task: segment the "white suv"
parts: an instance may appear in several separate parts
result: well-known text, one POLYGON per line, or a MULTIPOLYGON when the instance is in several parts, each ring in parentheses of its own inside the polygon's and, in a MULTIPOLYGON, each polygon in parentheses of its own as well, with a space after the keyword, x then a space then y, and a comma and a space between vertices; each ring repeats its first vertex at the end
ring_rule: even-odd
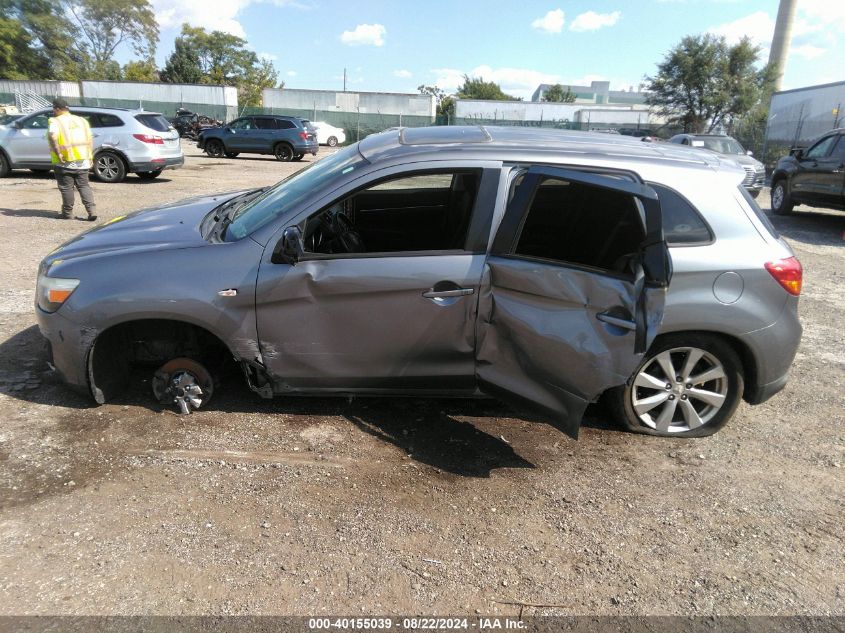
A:
MULTIPOLYGON (((144 180, 156 178, 164 169, 180 167, 184 164, 184 157, 177 132, 161 114, 147 111, 79 106, 71 108, 71 112, 88 120, 94 137, 94 157, 93 172, 100 181, 114 183, 123 181, 128 173, 135 173, 144 180)), ((28 169, 43 171, 52 169, 49 146, 46 137, 48 120, 53 110, 45 109, 23 117, 0 129, 0 177, 8 176, 12 169, 28 169)))

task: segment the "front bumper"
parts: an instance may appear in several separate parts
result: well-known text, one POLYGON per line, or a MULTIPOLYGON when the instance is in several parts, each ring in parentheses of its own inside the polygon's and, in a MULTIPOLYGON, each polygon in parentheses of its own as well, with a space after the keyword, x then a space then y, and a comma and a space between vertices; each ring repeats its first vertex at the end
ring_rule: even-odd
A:
POLYGON ((90 396, 89 382, 87 368, 87 358, 97 334, 95 330, 76 324, 58 313, 48 313, 36 307, 36 316, 40 332, 47 342, 48 351, 51 357, 50 361, 57 371, 63 381, 76 391, 90 396))
POLYGON ((161 158, 151 159, 150 161, 138 162, 134 162, 129 165, 129 171, 132 173, 158 171, 164 169, 174 169, 182 166, 185 161, 184 154, 176 157, 161 158))

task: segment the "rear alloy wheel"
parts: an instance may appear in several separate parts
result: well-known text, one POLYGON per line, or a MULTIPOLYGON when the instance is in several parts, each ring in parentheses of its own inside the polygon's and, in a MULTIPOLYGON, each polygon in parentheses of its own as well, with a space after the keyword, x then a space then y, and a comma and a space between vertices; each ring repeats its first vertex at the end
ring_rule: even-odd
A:
POLYGON ((187 414, 204 406, 211 398, 213 394, 213 381, 208 371, 197 361, 187 358, 176 358, 164 364, 153 376, 152 385, 154 395, 159 402, 166 405, 175 404, 181 414, 187 414))
POLYGON ((206 142, 205 147, 206 154, 210 157, 215 158, 219 158, 224 155, 225 149, 222 142, 215 139, 213 139, 206 142))
POLYGON ((162 170, 154 170, 156 171, 144 172, 138 172, 137 175, 141 180, 152 180, 158 177, 162 172, 162 170))
POLYGON ((274 148, 274 154, 277 160, 284 162, 288 162, 292 160, 294 156, 294 152, 290 145, 283 143, 278 143, 274 148))
POLYGON ((338 142, 337 138, 334 136, 330 136, 327 140, 327 144, 329 147, 333 147, 337 146, 338 142))
POLYGON ((98 181, 110 183, 118 183, 123 181, 126 176, 126 166, 121 157, 114 152, 106 151, 96 155, 94 163, 94 171, 98 181))
POLYGON ((235 158, 239 155, 239 152, 232 152, 226 151, 225 154, 226 158, 234 159, 235 158))
POLYGON ((304 155, 304 153, 300 153, 302 154, 295 154, 292 159, 294 161, 300 161, 303 159, 304 155))
POLYGON ((740 361, 732 348, 720 339, 709 335, 668 335, 655 344, 628 384, 610 392, 610 404, 616 415, 630 431, 661 436, 684 437, 700 437, 713 434, 726 424, 738 406, 744 387, 740 361))
POLYGON ((787 189, 787 182, 784 178, 774 183, 771 190, 771 207, 773 212, 778 215, 786 215, 791 213, 794 207, 787 189))

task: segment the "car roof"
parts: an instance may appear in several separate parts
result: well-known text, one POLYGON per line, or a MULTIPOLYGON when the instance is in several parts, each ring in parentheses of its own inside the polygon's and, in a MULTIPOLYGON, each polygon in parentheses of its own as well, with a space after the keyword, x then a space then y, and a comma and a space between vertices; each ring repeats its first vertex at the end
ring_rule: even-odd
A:
POLYGON ((570 158, 598 158, 612 161, 661 163, 667 165, 707 167, 717 170, 724 168, 732 170, 739 166, 733 161, 727 161, 715 153, 667 143, 645 143, 634 137, 545 128, 478 126, 434 126, 419 128, 396 128, 368 136, 359 143, 359 151, 364 158, 372 162, 394 159, 403 159, 413 156, 417 159, 447 160, 447 151, 455 157, 485 160, 556 162, 568 162, 570 158))
MULTIPOLYGON (((85 110, 107 112, 116 112, 127 113, 133 115, 143 114, 148 115, 162 115, 162 113, 154 111, 149 111, 141 109, 118 108, 97 106, 77 105, 72 105, 68 108, 72 112, 79 110, 85 110)), ((27 114, 43 114, 53 112, 50 107, 27 114)))

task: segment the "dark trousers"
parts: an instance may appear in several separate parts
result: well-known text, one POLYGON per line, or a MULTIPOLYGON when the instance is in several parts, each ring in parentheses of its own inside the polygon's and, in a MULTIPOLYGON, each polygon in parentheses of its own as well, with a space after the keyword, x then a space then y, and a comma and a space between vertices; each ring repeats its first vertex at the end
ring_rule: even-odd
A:
POLYGON ((78 191, 83 204, 89 216, 95 215, 95 204, 92 191, 89 182, 89 174, 87 170, 72 170, 55 167, 55 174, 57 182, 62 198, 62 203, 61 212, 62 216, 68 216, 72 211, 75 203, 74 186, 78 191))

